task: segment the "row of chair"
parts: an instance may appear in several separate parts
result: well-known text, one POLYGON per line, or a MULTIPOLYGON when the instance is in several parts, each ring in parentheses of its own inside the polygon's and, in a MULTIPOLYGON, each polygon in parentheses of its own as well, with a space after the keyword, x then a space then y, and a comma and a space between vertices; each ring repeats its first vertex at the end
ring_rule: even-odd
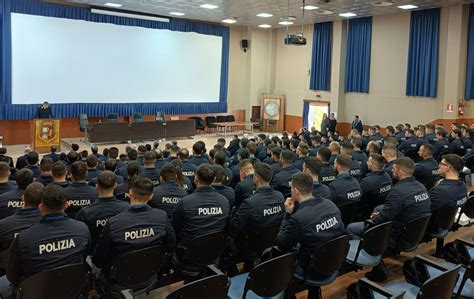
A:
POLYGON ((206 129, 211 130, 215 130, 218 128, 217 123, 235 122, 236 120, 234 115, 220 115, 216 116, 205 116, 204 120, 200 117, 191 117, 188 119, 193 119, 195 122, 195 126, 196 130, 198 130, 205 131, 206 129))

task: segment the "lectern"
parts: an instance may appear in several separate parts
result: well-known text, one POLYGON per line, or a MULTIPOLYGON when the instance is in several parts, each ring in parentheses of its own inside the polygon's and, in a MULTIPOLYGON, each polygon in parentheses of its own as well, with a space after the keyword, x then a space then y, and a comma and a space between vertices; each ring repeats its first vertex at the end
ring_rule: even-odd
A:
POLYGON ((61 142, 60 133, 60 127, 61 121, 58 119, 35 119, 30 122, 30 134, 31 138, 30 142, 33 150, 39 153, 48 153, 51 146, 56 146, 58 151, 60 151, 61 142))

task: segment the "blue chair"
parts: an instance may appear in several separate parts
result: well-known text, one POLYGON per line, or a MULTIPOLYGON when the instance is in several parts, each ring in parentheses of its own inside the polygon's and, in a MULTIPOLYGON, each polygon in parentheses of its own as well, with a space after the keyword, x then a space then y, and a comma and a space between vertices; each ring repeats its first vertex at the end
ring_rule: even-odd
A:
POLYGON ((284 297, 286 289, 292 278, 294 270, 296 253, 289 253, 269 260, 258 265, 249 272, 231 278, 231 284, 229 289, 228 296, 231 299, 255 299, 259 298, 280 299, 284 297))
POLYGON ((363 299, 367 298, 388 299, 403 299, 406 292, 396 293, 387 289, 382 286, 375 283, 366 278, 361 278, 358 282, 352 285, 348 288, 347 295, 347 299, 363 299))
POLYGON ((166 298, 167 299, 199 298, 222 299, 227 299, 227 293, 229 286, 229 281, 226 275, 222 274, 218 274, 208 277, 189 283, 169 294, 166 298))
POLYGON ((140 122, 144 122, 144 117, 143 113, 134 113, 133 116, 133 122, 136 123, 140 122))
POLYGON ((107 116, 107 122, 110 123, 117 123, 118 121, 118 113, 109 113, 107 116))
POLYGON ((439 210, 433 213, 430 220, 430 225, 428 226, 427 237, 429 239, 436 238, 436 251, 434 255, 438 257, 442 257, 444 243, 444 239, 448 234, 455 221, 456 216, 458 209, 457 207, 447 208, 447 207, 439 210))
POLYGON ((389 245, 391 233, 392 222, 386 222, 372 227, 364 233, 361 239, 353 240, 349 241, 350 248, 345 261, 352 266, 361 267, 373 267, 377 265, 382 261, 384 252, 386 251, 389 245))

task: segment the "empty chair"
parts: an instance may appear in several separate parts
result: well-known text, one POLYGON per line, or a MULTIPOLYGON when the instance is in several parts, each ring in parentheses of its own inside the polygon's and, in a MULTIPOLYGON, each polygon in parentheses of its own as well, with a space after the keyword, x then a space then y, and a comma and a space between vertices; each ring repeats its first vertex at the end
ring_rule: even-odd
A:
POLYGON ((361 278, 358 282, 352 285, 348 288, 347 295, 347 299, 358 299, 375 298, 384 299, 382 298, 393 299, 403 299, 404 297, 405 291, 400 293, 396 293, 388 289, 384 288, 384 287, 373 282, 366 278, 361 278))
POLYGON ((443 208, 437 211, 432 215, 427 233, 428 238, 437 238, 436 250, 435 255, 441 258, 444 244, 444 239, 447 235, 449 231, 454 223, 455 219, 458 209, 456 206, 451 208, 443 208))
POLYGON ((229 286, 229 282, 227 276, 222 274, 215 275, 191 282, 176 290, 167 296, 166 299, 192 299, 196 298, 217 299, 228 299, 227 294, 229 286))
POLYGON ((26 299, 74 298, 82 293, 86 295, 88 292, 90 277, 90 270, 88 266, 83 264, 74 264, 65 266, 34 274, 21 282, 17 290, 17 298, 26 299))
POLYGON ((275 120, 268 120, 267 123, 267 127, 266 125, 267 130, 271 130, 273 133, 276 129, 277 121, 275 120))
POLYGON ((289 253, 269 260, 258 265, 248 273, 244 273, 231 278, 231 283, 228 295, 229 299, 262 298, 283 298, 285 294, 285 290, 290 282, 293 275, 295 264, 295 257, 296 253, 289 253))
POLYGON ((427 215, 414 220, 406 224, 402 229, 401 235, 397 243, 397 247, 394 249, 398 252, 403 252, 401 251, 410 252, 416 250, 416 249, 423 238, 429 223, 431 215, 427 215))
POLYGON ((209 116, 205 117, 205 123, 207 128, 212 129, 216 129, 217 127, 217 125, 215 123, 217 122, 216 117, 212 116, 209 116))
POLYGON ((258 128, 260 130, 262 130, 264 123, 262 119, 255 119, 251 118, 250 121, 254 124, 252 125, 253 129, 258 128))
POLYGON ((349 251, 346 257, 346 262, 351 265, 359 267, 370 266, 368 267, 373 267, 377 265, 382 261, 384 252, 385 252, 389 245, 391 233, 392 222, 386 222, 372 227, 365 231, 361 239, 351 240, 349 242, 350 246, 349 251))
POLYGON ((236 120, 235 121, 235 116, 233 115, 226 115, 226 122, 235 122, 236 120))
POLYGON ((110 123, 117 123, 118 121, 118 114, 116 113, 109 113, 107 116, 107 122, 110 123))
POLYGON ((469 197, 464 205, 462 206, 454 225, 452 226, 451 230, 455 231, 461 226, 460 222, 463 215, 467 216, 466 217, 471 219, 474 218, 474 195, 469 194, 469 197))
POLYGON ((143 113, 134 113, 133 116, 133 122, 137 123, 138 122, 144 122, 144 117, 143 113))
POLYGON ((206 126, 203 119, 200 117, 192 117, 188 119, 193 119, 195 122, 195 128, 197 131, 201 130, 199 131, 204 131, 206 127, 206 126))
POLYGON ((221 123, 227 122, 227 120, 226 116, 222 115, 220 115, 216 117, 216 122, 221 123))
POLYGON ((156 119, 157 121, 161 121, 164 122, 165 120, 165 113, 163 111, 159 111, 157 112, 156 113, 156 119))
POLYGON ((321 286, 329 284, 337 278, 338 272, 346 257, 349 247, 349 235, 342 235, 327 242, 314 249, 310 262, 306 267, 306 269, 300 269, 295 273, 293 282, 291 283, 286 295, 293 295, 306 289, 308 289, 308 298, 321 298, 321 286))
MULTIPOLYGON (((460 265, 450 269, 420 256, 416 256, 413 261, 406 261, 412 263, 413 262, 419 265, 416 269, 422 269, 425 267, 434 267, 440 271, 435 275, 430 277, 429 275, 423 277, 423 281, 418 281, 416 286, 408 281, 411 275, 407 277, 407 270, 403 271, 407 280, 386 285, 385 288, 395 293, 400 293, 405 291, 405 294, 403 298, 407 299, 411 298, 426 299, 442 299, 451 298, 452 294, 459 273, 460 265)), ((418 275, 418 279, 422 280, 421 275, 418 275)))
POLYGON ((150 291, 155 285, 158 280, 158 275, 164 264, 166 255, 164 249, 159 246, 154 246, 131 252, 122 256, 115 258, 110 267, 110 274, 106 276, 107 284, 105 291, 106 295, 110 297, 110 295, 118 297, 122 290, 129 289, 133 296, 150 291))
POLYGON ((79 127, 81 132, 87 132, 87 126, 89 125, 88 116, 87 114, 80 114, 79 117, 79 127))

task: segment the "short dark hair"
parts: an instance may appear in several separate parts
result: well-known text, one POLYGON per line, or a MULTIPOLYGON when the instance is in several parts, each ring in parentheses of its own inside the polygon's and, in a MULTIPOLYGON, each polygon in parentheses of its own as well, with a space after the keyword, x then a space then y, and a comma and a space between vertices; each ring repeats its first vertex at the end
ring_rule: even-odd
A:
POLYGON ((463 161, 461 157, 455 154, 447 154, 442 156, 443 157, 441 158, 445 160, 447 164, 451 165, 451 166, 457 173, 461 173, 464 166, 464 165, 463 161))
POLYGON ((256 151, 256 144, 253 142, 249 142, 246 147, 251 155, 254 155, 256 151))
POLYGON ((37 182, 33 182, 26 188, 23 195, 24 197, 25 204, 31 206, 37 207, 41 202, 42 198, 44 194, 44 188, 43 184, 37 182))
POLYGON ((97 186, 101 189, 105 190, 109 190, 115 188, 116 182, 116 175, 112 172, 108 170, 104 170, 98 177, 97 182, 97 186))
POLYGON ((355 148, 360 148, 362 145, 362 139, 359 137, 352 137, 351 140, 351 142, 355 148))
POLYGON ((214 163, 222 166, 225 164, 226 158, 225 154, 223 152, 219 151, 214 155, 214 163))
POLYGON ((43 157, 40 163, 40 167, 41 171, 51 171, 52 167, 54 163, 53 159, 48 157, 43 157))
POLYGON ((137 177, 132 180, 131 184, 131 188, 135 197, 139 200, 141 201, 148 200, 151 195, 153 194, 153 190, 154 186, 152 181, 148 178, 142 177, 137 177))
POLYGON ((92 153, 93 153, 97 154, 99 149, 98 148, 96 145, 92 145, 91 148, 92 153))
POLYGON ((4 162, 0 162, 0 177, 8 177, 9 175, 10 168, 8 163, 4 162))
POLYGON ((67 200, 67 196, 66 191, 62 187, 55 185, 50 185, 52 186, 47 186, 44 191, 44 193, 42 197, 42 203, 48 210, 53 211, 59 211, 64 209, 64 205, 67 200))
POLYGON ((117 147, 110 147, 108 153, 109 158, 113 159, 117 159, 119 155, 119 151, 117 147))
POLYGON ((87 167, 91 168, 95 168, 97 166, 98 162, 98 160, 96 156, 94 155, 88 155, 86 159, 86 163, 87 167))
POLYGON ((7 148, 5 147, 0 147, 0 155, 5 155, 7 152, 7 148))
POLYGON ((304 165, 308 168, 312 175, 319 176, 321 171, 322 165, 322 164, 321 160, 315 157, 307 157, 304 161, 304 165))
POLYGON ((75 181, 84 181, 87 175, 87 167, 83 162, 77 161, 78 162, 74 162, 71 166, 70 169, 72 177, 75 181))
POLYGON ((300 194, 307 195, 312 193, 313 184, 313 180, 311 176, 305 173, 299 172, 301 173, 297 173, 292 176, 292 187, 299 190, 300 194))
POLYGON ((202 154, 204 149, 201 143, 197 142, 193 145, 193 153, 197 155, 201 155, 202 154))
POLYGON ((70 151, 67 155, 67 160, 69 163, 73 163, 79 160, 80 160, 79 154, 78 153, 74 151, 70 151))
POLYGON ((37 152, 33 151, 32 151, 27 154, 27 161, 29 165, 35 165, 37 164, 39 160, 39 156, 37 152))
POLYGON ((215 164, 211 166, 211 169, 214 171, 215 175, 215 180, 218 182, 222 182, 225 180, 226 176, 225 170, 224 169, 221 165, 217 164, 215 164))
POLYGON ((241 160, 248 159, 250 158, 250 154, 248 150, 245 148, 241 148, 243 149, 240 149, 239 155, 241 159, 241 160))
POLYGON ((377 168, 381 169, 384 165, 386 162, 386 161, 382 155, 373 153, 375 154, 371 154, 370 157, 377 168))
POLYGON ((434 146, 428 143, 423 143, 422 145, 424 149, 424 151, 428 152, 432 156, 435 151, 435 150, 434 146))
POLYGON ((206 185, 211 185, 214 179, 215 175, 214 171, 212 169, 209 164, 205 163, 207 164, 202 164, 198 167, 196 172, 196 176, 199 180, 200 181, 206 185))
POLYGON ((114 172, 116 172, 115 171, 117 167, 117 161, 118 160, 109 158, 109 159, 106 160, 104 164, 104 170, 108 170, 114 172))
POLYGON ((57 161, 59 162, 54 163, 52 167, 52 173, 53 177, 62 177, 66 175, 67 173, 67 169, 64 163, 57 161))
POLYGON ((177 177, 177 171, 176 167, 170 164, 169 164, 162 167, 160 172, 160 176, 163 178, 164 182, 169 182, 176 181, 177 177))
POLYGON ((147 152, 146 151, 146 147, 143 145, 139 145, 137 149, 138 149, 138 152, 143 153, 147 152))
POLYGON ((74 143, 72 145, 71 143, 71 148, 72 150, 77 152, 79 149, 79 145, 74 143))
POLYGON ((156 160, 156 153, 153 151, 146 151, 144 155, 144 161, 152 162, 156 160))
POLYGON ((129 178, 133 178, 132 177, 139 174, 140 170, 140 163, 137 161, 130 161, 127 165, 127 174, 129 178))
POLYGON ((267 183, 271 181, 273 176, 273 171, 270 165, 260 162, 258 162, 254 164, 255 175, 259 177, 264 181, 267 182, 267 183))
POLYGON ((348 155, 344 154, 340 154, 336 156, 335 164, 339 166, 344 170, 350 170, 352 165, 352 157, 348 155))
POLYGON ((127 155, 128 159, 131 160, 137 160, 138 156, 138 154, 137 150, 133 149, 129 149, 131 150, 128 150, 127 155))
POLYGON ((323 146, 318 150, 318 154, 320 157, 322 162, 328 162, 331 157, 332 153, 330 149, 328 147, 324 146, 323 146))
POLYGON ((189 153, 188 149, 184 148, 183 148, 178 152, 178 156, 181 160, 185 160, 189 159, 189 153))
POLYGON ((280 155, 280 159, 284 161, 286 163, 292 163, 294 161, 295 157, 295 153, 289 150, 283 150, 280 155))
POLYGON ((50 151, 51 153, 55 153, 57 151, 57 147, 53 145, 53 146, 50 147, 50 151))
POLYGON ((19 189, 26 189, 28 185, 32 183, 34 180, 34 176, 33 172, 29 169, 28 168, 24 168, 16 172, 16 174, 15 178, 19 189))
POLYGON ((399 158, 394 161, 394 165, 396 165, 406 173, 411 176, 412 174, 413 176, 414 168, 414 163, 410 158, 406 157, 402 157, 400 158, 399 158))

